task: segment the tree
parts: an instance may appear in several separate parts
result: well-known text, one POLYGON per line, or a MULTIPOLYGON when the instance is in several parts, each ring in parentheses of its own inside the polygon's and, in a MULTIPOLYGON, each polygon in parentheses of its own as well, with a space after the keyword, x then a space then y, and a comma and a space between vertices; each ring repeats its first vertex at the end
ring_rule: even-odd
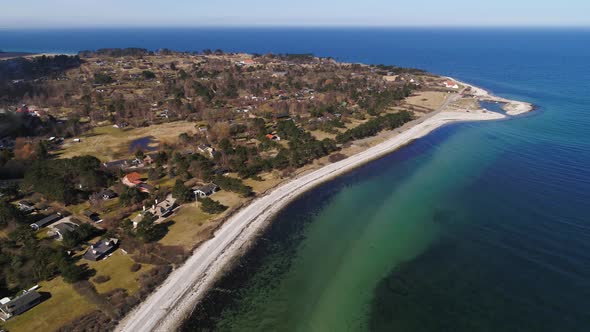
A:
POLYGON ((99 233, 99 230, 93 226, 89 224, 82 224, 77 227, 74 231, 65 233, 62 240, 63 245, 67 248, 72 248, 74 247, 83 241, 85 241, 95 236, 99 233))
POLYGON ((207 197, 200 199, 202 211, 209 214, 217 214, 225 211, 228 207, 224 205, 223 205, 219 202, 207 197))
POLYGON ((19 210, 13 205, 5 201, 0 200, 0 229, 4 228, 11 223, 16 223, 22 216, 19 210))
POLYGON ((94 80, 95 84, 104 85, 109 84, 113 82, 113 78, 109 75, 100 73, 98 73, 94 75, 94 80))
POLYGON ((75 201, 77 192, 81 190, 91 191, 105 185, 108 177, 100 169, 101 162, 96 158, 91 156, 84 156, 67 159, 58 159, 38 160, 34 162, 25 174, 23 185, 27 188, 45 195, 49 198, 69 204, 75 201))
POLYGON ((156 76, 152 71, 146 70, 142 72, 142 76, 146 79, 152 79, 156 78, 156 76))
POLYGON ((60 271, 62 276, 64 280, 65 281, 69 283, 74 283, 84 279, 85 275, 85 270, 83 267, 75 265, 74 263, 70 262, 66 263, 65 263, 60 267, 60 271))
POLYGON ((160 179, 161 175, 161 172, 155 168, 150 168, 148 172, 148 179, 152 181, 156 181, 160 179))
POLYGON ((140 160, 143 160, 145 158, 145 154, 142 149, 137 149, 135 152, 135 157, 140 160))
POLYGON ((173 197, 177 199, 180 204, 190 201, 191 196, 191 192, 189 188, 185 186, 183 182, 180 180, 176 180, 175 184, 173 188, 172 193, 173 197))
POLYGON ((153 242, 158 240, 164 236, 166 232, 165 226, 160 224, 154 224, 157 219, 154 215, 148 212, 143 215, 143 219, 138 223, 136 230, 135 236, 143 242, 146 243, 153 242))
POLYGON ((121 193, 119 201, 122 206, 128 206, 140 203, 142 200, 143 202, 144 197, 140 191, 135 187, 126 187, 124 191, 121 193))

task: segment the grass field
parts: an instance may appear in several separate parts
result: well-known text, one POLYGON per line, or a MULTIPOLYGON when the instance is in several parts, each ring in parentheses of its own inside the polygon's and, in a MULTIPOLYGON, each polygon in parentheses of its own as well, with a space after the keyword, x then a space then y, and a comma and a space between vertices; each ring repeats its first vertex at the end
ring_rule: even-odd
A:
POLYGON ((448 93, 437 91, 422 91, 424 92, 419 92, 405 99, 405 104, 412 105, 420 107, 424 107, 433 110, 435 110, 442 106, 448 97, 448 93))
POLYGON ((139 290, 138 276, 150 268, 150 266, 142 265, 142 268, 136 272, 131 272, 130 268, 135 262, 127 255, 120 250, 116 250, 109 258, 96 262, 83 261, 91 268, 96 270, 96 276, 108 276, 112 279, 104 283, 97 283, 93 281, 94 277, 90 279, 100 294, 105 293, 117 288, 122 288, 127 290, 130 295, 139 290))
POLYGON ((192 133, 196 132, 195 123, 184 121, 179 121, 140 128, 132 128, 120 129, 109 126, 95 128, 85 135, 81 136, 81 142, 75 143, 71 140, 67 140, 58 152, 61 158, 70 158, 76 156, 87 155, 91 155, 96 157, 103 161, 109 161, 129 157, 133 154, 129 147, 131 141, 148 136, 153 136, 156 143, 169 142, 174 142, 180 133, 192 133))
POLYGON ((41 294, 46 293, 50 293, 51 297, 30 310, 18 316, 14 317, 7 322, 2 324, 2 328, 12 332, 40 331, 49 332, 54 331, 67 323, 96 309, 96 307, 75 291, 72 286, 66 283, 60 277, 49 281, 40 283, 40 289, 38 290, 41 294))
POLYGON ((168 232, 164 238, 158 242, 165 245, 180 245, 184 247, 188 250, 192 248, 197 243, 209 237, 210 232, 203 231, 211 227, 213 216, 202 212, 196 203, 192 203, 181 206, 174 216, 169 219, 174 221, 174 224, 169 227, 168 232))

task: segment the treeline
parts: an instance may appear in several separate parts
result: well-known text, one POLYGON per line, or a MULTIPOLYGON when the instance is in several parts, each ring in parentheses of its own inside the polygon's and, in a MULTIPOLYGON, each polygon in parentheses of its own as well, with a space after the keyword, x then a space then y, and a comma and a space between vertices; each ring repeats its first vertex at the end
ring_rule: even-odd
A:
POLYGON ((49 76, 56 73, 60 73, 68 69, 80 67, 81 61, 79 56, 58 55, 54 56, 43 56, 28 58, 19 58, 0 61, 0 83, 12 80, 17 80, 21 79, 28 80, 49 76))
POLYGON ((54 247, 51 240, 39 240, 29 225, 22 224, 15 229, 9 232, 7 237, 0 238, 0 293, 5 294, 11 294, 19 290, 26 289, 36 284, 40 281, 50 279, 59 274, 63 277, 66 282, 72 283, 84 279, 87 275, 89 271, 84 267, 75 265, 74 259, 68 256, 66 252, 61 248, 54 247))
POLYGON ((24 188, 44 194, 48 198, 68 204, 74 203, 79 197, 83 197, 87 198, 89 193, 106 185, 108 178, 107 174, 100 170, 101 163, 97 158, 90 156, 84 156, 67 159, 60 159, 38 160, 33 163, 30 168, 26 171, 23 183, 24 188))
POLYGON ((326 139, 319 141, 308 132, 296 126, 294 122, 290 120, 279 121, 277 131, 280 136, 289 140, 289 149, 282 148, 272 162, 274 168, 283 169, 290 167, 300 167, 306 165, 314 160, 330 154, 338 149, 334 140, 326 139))
POLYGON ((371 97, 360 102, 361 107, 363 107, 368 110, 368 114, 375 116, 380 114, 393 105, 397 102, 402 100, 411 95, 412 91, 412 86, 407 84, 403 86, 395 89, 391 89, 385 90, 381 92, 374 92, 368 97, 371 97))
POLYGON ((391 130, 400 127, 414 118, 411 113, 407 111, 399 111, 401 112, 376 117, 358 126, 336 136, 336 141, 339 143, 345 143, 350 141, 367 137, 373 136, 383 130, 391 130))
POLYGON ((44 82, 38 82, 32 80, 48 77, 57 76, 69 69, 76 68, 80 66, 82 62, 78 56, 56 55, 58 56, 44 56, 29 58, 17 58, 0 61, 0 105, 5 104, 7 105, 16 103, 26 96, 30 97, 43 95, 47 95, 47 88, 44 82), (18 80, 17 84, 12 82, 18 80))
POLYGON ((380 65, 375 65, 374 67, 382 71, 395 74, 397 75, 407 73, 405 74, 409 74, 420 75, 427 74, 427 72, 421 69, 413 68, 407 68, 390 65, 378 64, 380 65))
POLYGON ((88 50, 81 51, 77 54, 81 57, 86 57, 84 58, 101 56, 114 57, 137 56, 142 56, 153 55, 154 53, 144 48, 103 48, 94 51, 88 50))

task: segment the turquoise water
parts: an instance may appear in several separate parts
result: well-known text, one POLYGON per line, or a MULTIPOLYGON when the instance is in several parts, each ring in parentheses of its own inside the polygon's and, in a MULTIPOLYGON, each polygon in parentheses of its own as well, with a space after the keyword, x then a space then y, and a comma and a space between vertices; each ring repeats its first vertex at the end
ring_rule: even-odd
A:
POLYGON ((115 46, 165 47, 196 50, 205 48, 262 52, 314 53, 348 61, 395 64, 418 67, 471 82, 505 97, 526 100, 539 106, 535 113, 505 121, 456 124, 441 129, 387 157, 370 164, 310 192, 282 211, 254 249, 221 281, 187 323, 184 330, 295 331, 590 331, 590 84, 590 32, 586 30, 471 30, 281 29, 169 30, 116 30, 21 32, 0 32, 0 48, 7 50, 47 50, 47 39, 55 51, 115 46))

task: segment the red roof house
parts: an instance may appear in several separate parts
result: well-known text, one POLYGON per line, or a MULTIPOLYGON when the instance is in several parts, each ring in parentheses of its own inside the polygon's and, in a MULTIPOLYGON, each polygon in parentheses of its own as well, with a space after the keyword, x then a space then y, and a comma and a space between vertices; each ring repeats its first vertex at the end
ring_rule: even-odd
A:
POLYGON ((128 174, 122 179, 122 183, 129 187, 134 187, 142 183, 141 176, 140 174, 136 172, 133 172, 128 174))

